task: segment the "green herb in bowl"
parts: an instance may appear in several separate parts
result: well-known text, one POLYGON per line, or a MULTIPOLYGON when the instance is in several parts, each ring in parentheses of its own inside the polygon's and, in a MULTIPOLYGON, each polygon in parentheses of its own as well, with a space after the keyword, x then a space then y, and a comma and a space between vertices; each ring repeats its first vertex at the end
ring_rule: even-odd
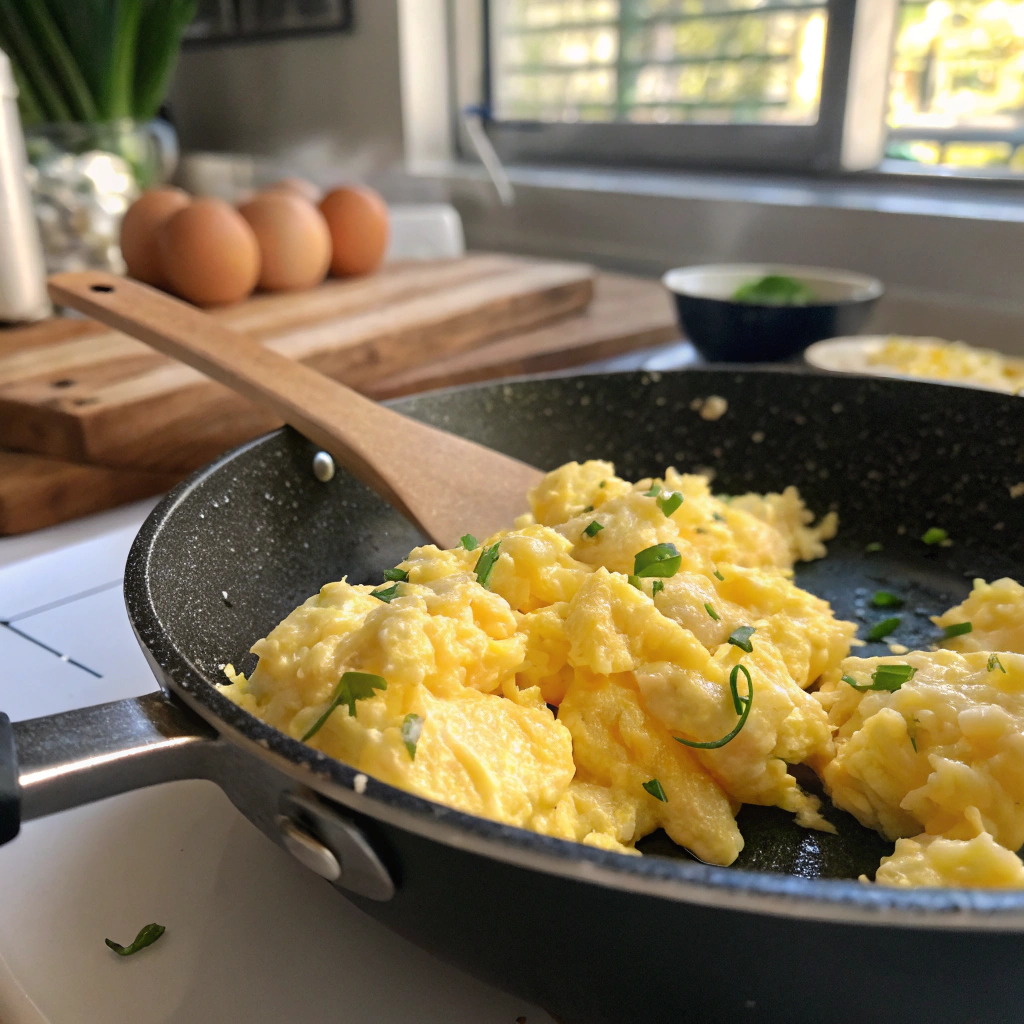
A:
POLYGON ((769 275, 744 283, 738 287, 732 296, 733 301, 757 305, 780 306, 803 306, 819 301, 816 293, 804 283, 794 278, 783 275, 769 275))

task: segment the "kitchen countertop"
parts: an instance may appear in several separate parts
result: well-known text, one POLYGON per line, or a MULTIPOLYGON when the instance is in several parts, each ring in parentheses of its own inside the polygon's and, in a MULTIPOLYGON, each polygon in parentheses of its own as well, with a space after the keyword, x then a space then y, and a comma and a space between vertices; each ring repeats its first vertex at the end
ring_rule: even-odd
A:
MULTIPOLYGON (((228 1020, 262 1024, 336 1019, 341 1008, 350 1024, 433 1022, 463 1024, 552 1024, 546 1013, 471 979, 387 931, 266 840, 211 783, 189 780, 131 793, 24 825, 20 836, 0 852, 0 1023, 5 1024, 220 1024, 228 1020), (151 920, 168 927, 160 942, 127 960, 104 947, 105 936, 127 944, 151 920)), ((122 566, 135 533, 153 502, 147 501, 27 536, 0 540, 0 706, 17 720, 150 692, 157 685, 132 635, 121 597, 122 566)))

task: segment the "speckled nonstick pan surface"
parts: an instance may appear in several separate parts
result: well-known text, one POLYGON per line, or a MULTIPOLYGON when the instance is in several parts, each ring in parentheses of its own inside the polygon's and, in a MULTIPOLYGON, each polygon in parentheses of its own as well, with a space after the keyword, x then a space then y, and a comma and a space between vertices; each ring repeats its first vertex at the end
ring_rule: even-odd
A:
MULTIPOLYGON (((828 810, 839 837, 799 829, 784 812, 747 806, 739 817, 747 848, 731 870, 702 866, 658 834, 640 844, 649 856, 634 859, 542 837, 452 812, 370 780, 363 796, 353 792, 353 771, 257 722, 214 691, 225 662, 252 669, 248 647, 323 583, 341 578, 373 583, 423 538, 374 494, 341 472, 325 485, 312 476, 312 445, 285 429, 245 446, 190 478, 155 509, 132 549, 126 581, 129 615, 167 685, 230 737, 349 810, 397 881, 395 898, 381 904, 353 896, 367 911, 443 957, 547 1007, 572 1024, 620 1021, 810 1021, 897 1020, 909 1012, 926 1021, 1019 1020, 1024 989, 1024 893, 883 890, 851 880, 873 869, 890 846, 841 812, 828 810)), ((798 567, 797 582, 830 601, 838 615, 869 625, 886 616, 866 599, 880 587, 909 596, 900 629, 886 641, 926 647, 936 636, 929 618, 966 596, 974 577, 1024 576, 1024 497, 1011 498, 1011 488, 1024 480, 1024 400, 975 390, 783 369, 705 369, 673 373, 548 378, 461 389, 396 402, 406 414, 463 435, 547 469, 571 459, 608 458, 628 480, 677 469, 713 471, 716 492, 773 491, 794 483, 816 515, 837 509, 841 526, 826 559, 798 567), (712 394, 729 401, 724 417, 707 422, 693 406, 712 394), (948 530, 952 547, 928 547, 919 538, 932 525, 948 530)), ((881 642, 860 649, 866 655, 889 653, 881 642)))

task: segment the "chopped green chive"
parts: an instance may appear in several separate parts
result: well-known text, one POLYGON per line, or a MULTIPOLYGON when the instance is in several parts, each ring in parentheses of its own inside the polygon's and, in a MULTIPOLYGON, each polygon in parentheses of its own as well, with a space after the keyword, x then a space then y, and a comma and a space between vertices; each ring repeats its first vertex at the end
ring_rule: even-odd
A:
POLYGON ((302 737, 302 742, 306 742, 321 729, 335 709, 343 704, 347 706, 351 717, 356 715, 356 700, 372 697, 375 690, 386 690, 387 681, 379 675, 355 671, 345 671, 337 685, 326 710, 302 737))
POLYGON ((598 521, 594 520, 581 532, 589 538, 595 537, 597 533, 604 529, 604 528, 598 521))
POLYGON ((987 671, 990 672, 994 671, 998 667, 1005 675, 1006 671, 997 654, 991 654, 988 660, 987 667, 987 671))
POLYGON ((642 591, 642 587, 641 582, 639 576, 631 574, 627 576, 627 580, 629 584, 637 589, 642 591))
POLYGON ((423 725, 423 720, 420 715, 413 713, 408 713, 403 720, 400 731, 402 740, 412 760, 415 759, 417 744, 423 725))
POLYGON ((660 592, 664 589, 664 582, 660 579, 655 579, 652 585, 652 590, 651 595, 652 599, 660 592))
POLYGON ((972 622, 961 622, 944 627, 943 632, 945 639, 950 639, 959 636, 971 633, 973 629, 972 622))
POLYGON ((398 582, 393 582, 390 587, 381 587, 375 590, 371 591, 371 595, 385 603, 390 603, 398 594, 398 582))
POLYGON ((709 616, 715 621, 719 621, 720 617, 715 610, 711 603, 705 603, 704 607, 709 616))
POLYGON ((744 626, 736 629, 728 638, 727 642, 735 646, 748 653, 752 653, 752 648, 751 637, 756 631, 756 627, 744 626))
POLYGON ((872 682, 871 689, 883 691, 894 692, 911 679, 916 674, 917 668, 904 664, 881 664, 872 675, 872 682))
POLYGON ((634 574, 641 577, 671 577, 678 571, 681 564, 681 555, 673 543, 663 543, 645 549, 635 555, 634 564, 634 574))
POLYGON ((725 577, 716 569, 713 574, 718 580, 723 581, 725 580, 725 577))
POLYGON ((655 497, 660 493, 661 489, 660 485, 654 483, 649 491, 644 492, 644 496, 655 497))
POLYGON ((917 669, 911 666, 903 664, 885 664, 878 667, 871 677, 872 681, 870 684, 861 685, 849 675, 843 675, 841 680, 860 692, 865 692, 869 690, 895 692, 916 673, 917 669))
POLYGON ((474 551, 479 545, 477 538, 471 534, 461 536, 460 543, 463 548, 468 551, 474 551))
POLYGON ((740 716, 739 720, 733 730, 717 741, 703 742, 688 741, 675 736, 676 741, 688 747, 700 749, 714 749, 722 747, 729 743, 741 730, 746 723, 752 706, 753 694, 753 685, 749 671, 742 665, 736 665, 731 672, 729 680, 734 707, 740 716), (737 680, 739 671, 743 673, 747 680, 748 690, 746 697, 741 697, 738 692, 737 680))
POLYGON ((879 608, 896 608, 901 607, 905 601, 896 595, 886 591, 877 591, 874 595, 871 602, 874 607, 879 608))
POLYGON ((659 780, 655 778, 642 784, 643 789, 656 799, 662 802, 667 802, 667 797, 659 780))
POLYGON ((720 522, 725 522, 726 520, 724 516, 717 512, 713 512, 712 517, 715 521, 720 522))
POLYGON ((607 481, 606 480, 602 480, 599 484, 599 488, 604 489, 606 486, 607 481))
POLYGON ((876 541, 867 544, 864 549, 865 553, 874 553, 882 551, 884 547, 882 543, 876 541))
POLYGON ((908 737, 911 743, 913 749, 916 753, 918 750, 915 736, 908 732, 908 737))
POLYGON ((399 568, 389 568, 384 571, 383 575, 384 581, 404 582, 408 581, 409 575, 407 571, 399 568))
POLYGON ((592 505, 588 505, 583 509, 581 514, 582 514, 594 511, 594 506, 592 505))
POLYGON ((499 551, 500 541, 494 544, 484 548, 476 563, 475 570, 478 582, 486 588, 488 586, 491 573, 499 555, 499 551))
POLYGON ((165 932, 165 926, 153 923, 145 926, 141 929, 132 943, 126 947, 108 938, 104 940, 106 945, 120 956, 129 956, 156 942, 165 932))
POLYGON ((931 527, 921 537, 922 542, 928 545, 939 545, 948 539, 948 534, 945 529, 938 527, 931 527))
POLYGON ((867 641, 880 641, 898 628, 902 622, 898 615, 885 619, 875 624, 869 631, 866 636, 867 641))
POLYGON ((683 502, 683 495, 679 492, 673 492, 657 498, 656 503, 666 517, 670 517, 680 506, 683 502))

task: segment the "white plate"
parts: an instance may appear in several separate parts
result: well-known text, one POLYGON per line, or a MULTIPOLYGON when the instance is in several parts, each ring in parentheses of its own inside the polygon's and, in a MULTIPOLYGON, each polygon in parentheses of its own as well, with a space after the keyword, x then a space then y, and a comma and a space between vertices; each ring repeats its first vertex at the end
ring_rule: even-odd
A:
MULTIPOLYGON (((974 382, 911 375, 902 373, 885 366, 869 363, 870 357, 877 355, 893 335, 873 336, 837 337, 812 344, 804 351, 804 359, 810 366, 829 371, 864 374, 882 377, 994 391, 1003 394, 1009 394, 1005 390, 974 382)), ((927 337, 913 338, 899 335, 900 340, 918 342, 924 344, 949 344, 943 339, 927 337)))

